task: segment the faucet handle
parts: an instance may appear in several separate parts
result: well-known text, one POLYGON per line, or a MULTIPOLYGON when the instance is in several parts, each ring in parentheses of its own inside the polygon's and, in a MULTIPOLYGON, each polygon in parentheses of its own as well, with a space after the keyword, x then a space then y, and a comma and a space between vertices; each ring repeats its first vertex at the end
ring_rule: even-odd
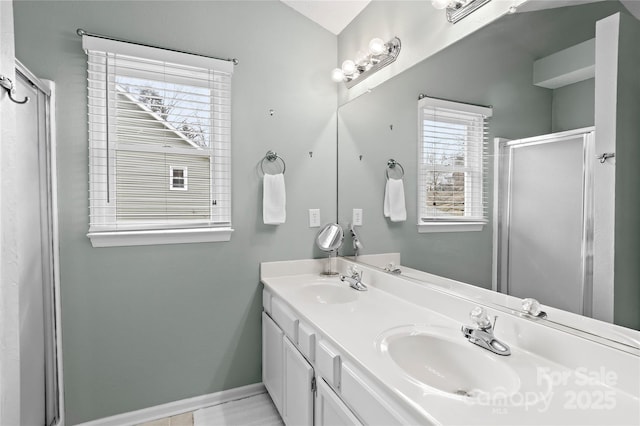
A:
POLYGON ((395 263, 391 262, 384 267, 384 269, 385 271, 393 274, 399 274, 402 272, 401 270, 395 263))
POLYGON ((483 329, 487 329, 492 328, 492 324, 489 318, 485 309, 479 306, 477 306, 471 310, 469 316, 472 322, 477 325, 478 328, 483 329))
POLYGON ((535 317, 542 318, 546 318, 547 314, 541 310, 541 306, 539 302, 535 299, 531 298, 526 298, 522 300, 522 307, 525 312, 530 315, 535 317))
POLYGON ((351 276, 353 278, 361 279, 362 275, 362 271, 356 266, 350 266, 347 270, 347 271, 351 276))

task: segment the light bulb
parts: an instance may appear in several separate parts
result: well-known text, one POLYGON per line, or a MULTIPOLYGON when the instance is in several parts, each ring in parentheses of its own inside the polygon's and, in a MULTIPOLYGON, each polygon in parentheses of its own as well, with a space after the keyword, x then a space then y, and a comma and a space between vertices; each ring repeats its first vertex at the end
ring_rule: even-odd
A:
POLYGON ((353 75, 356 71, 356 64, 351 60, 345 60, 342 64, 341 69, 344 74, 348 76, 353 75))
POLYGON ((441 10, 446 8, 450 2, 449 0, 432 0, 432 6, 436 9, 441 10))
POLYGON ((387 51, 387 47, 385 43, 382 39, 378 38, 373 38, 369 43, 369 50, 372 55, 379 55, 387 51))
POLYGON ((331 76, 332 80, 337 83, 340 82, 344 81, 345 74, 344 73, 341 68, 336 68, 332 70, 331 76))
POLYGON ((354 59, 356 64, 359 66, 365 66, 369 61, 369 59, 367 53, 361 50, 359 50, 356 54, 354 59))

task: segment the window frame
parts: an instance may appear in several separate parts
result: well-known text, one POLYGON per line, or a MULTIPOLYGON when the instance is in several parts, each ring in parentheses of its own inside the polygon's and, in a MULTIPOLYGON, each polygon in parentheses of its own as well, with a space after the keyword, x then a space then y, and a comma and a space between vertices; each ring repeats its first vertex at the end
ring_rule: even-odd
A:
MULTIPOLYGON (((207 149, 186 149, 174 148, 170 150, 161 146, 146 146, 125 142, 118 142, 115 125, 108 123, 114 114, 112 105, 108 108, 88 100, 89 124, 90 176, 89 188, 91 215, 88 237, 94 247, 229 241, 233 230, 231 226, 231 179, 230 132, 220 139, 213 135, 218 127, 211 126, 211 140, 207 149), (116 217, 115 197, 117 166, 113 165, 113 172, 107 172, 108 179, 96 179, 92 168, 106 167, 107 163, 116 164, 116 150, 127 151, 184 154, 209 157, 209 191, 211 199, 208 220, 192 219, 153 224, 151 220, 139 224, 123 221, 119 223, 116 217), (108 154, 99 160, 91 153, 101 149, 108 154), (91 118, 92 113, 97 116, 96 111, 104 113, 104 119, 95 122, 91 118), (101 138, 94 135, 101 133, 107 136, 101 138), (217 163, 222 163, 221 167, 213 167, 217 163), (94 212, 99 213, 97 221, 94 212), (222 208, 220 201, 225 198, 222 208)), ((211 75, 222 75, 223 82, 229 82, 225 93, 230 94, 230 85, 233 68, 232 62, 156 48, 83 35, 83 47, 89 57, 88 72, 92 72, 91 54, 123 55, 144 60, 165 62, 181 66, 208 69, 211 75)), ((188 167, 170 165, 169 178, 169 190, 188 191, 188 167), (173 167, 185 170, 184 183, 186 188, 173 188, 173 167)), ((103 100, 109 99, 115 106, 116 76, 106 61, 101 72, 114 78, 108 80, 103 100)), ((217 89, 209 86, 212 107, 220 101, 220 95, 215 93, 217 89)), ((141 67, 138 74, 143 78, 156 81, 148 69, 141 67)), ((213 125, 213 115, 220 111, 213 109, 211 121, 213 125)), ((89 99, 93 92, 89 82, 89 99)), ((230 96, 226 105, 231 106, 230 96)), ((226 117, 228 123, 230 131, 230 118, 226 117)))
MULTIPOLYGON (((465 114, 472 114, 482 118, 483 123, 492 116, 492 108, 424 96, 419 99, 417 110, 418 114, 417 153, 418 162, 417 185, 418 196, 417 211, 417 228, 419 233, 481 231, 488 222, 487 202, 484 198, 488 170, 484 152, 488 145, 488 131, 484 126, 482 136, 474 141, 475 146, 465 143, 464 149, 466 153, 472 150, 479 150, 480 155, 473 156, 476 164, 468 166, 434 165, 428 166, 425 161, 425 137, 424 133, 425 109, 444 109, 465 114), (426 214, 426 206, 427 198, 426 194, 427 186, 425 176, 428 171, 454 172, 463 172, 465 181, 465 205, 481 206, 482 212, 482 217, 447 216, 435 217, 426 214), (467 201, 471 198, 472 202, 467 201)), ((455 120, 444 118, 440 121, 453 124, 455 120)), ((470 157, 466 154, 465 161, 470 157)))
POLYGON ((188 167, 184 166, 177 167, 170 164, 169 169, 169 190, 176 191, 188 191, 188 167), (176 179, 183 179, 181 186, 176 186, 176 179), (182 171, 182 176, 174 176, 174 171, 182 171))

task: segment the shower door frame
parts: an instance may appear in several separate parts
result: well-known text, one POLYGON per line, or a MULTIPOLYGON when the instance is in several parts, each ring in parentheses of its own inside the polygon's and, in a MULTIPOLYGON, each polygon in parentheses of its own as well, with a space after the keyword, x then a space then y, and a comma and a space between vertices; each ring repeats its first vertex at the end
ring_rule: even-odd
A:
POLYGON ((582 206, 581 277, 581 304, 582 308, 579 314, 591 317, 593 313, 593 276, 594 230, 594 179, 593 160, 595 156, 595 127, 588 127, 573 130, 514 140, 495 138, 494 143, 494 190, 493 239, 493 257, 492 286, 493 290, 509 295, 509 285, 508 281, 509 271, 509 243, 511 200, 511 185, 513 173, 513 150, 530 146, 564 141, 582 136, 583 152, 582 187, 583 201, 582 206))
MULTIPOLYGON (((56 87, 53 81, 40 79, 16 58, 15 60, 16 79, 23 78, 44 95, 45 101, 44 125, 45 129, 44 140, 39 140, 40 148, 45 155, 44 161, 46 168, 41 172, 46 174, 40 178, 46 181, 46 191, 40 195, 44 198, 44 205, 48 206, 47 211, 41 213, 47 215, 48 225, 48 232, 45 236, 49 246, 47 250, 48 259, 42 259, 49 262, 51 285, 51 304, 49 308, 52 312, 45 312, 53 322, 53 335, 51 339, 53 346, 54 381, 53 385, 55 396, 55 409, 51 425, 65 425, 64 407, 61 317, 60 286, 58 209, 57 188, 57 155, 55 117, 56 87)), ((45 421, 47 418, 47 413, 45 413, 45 421)))

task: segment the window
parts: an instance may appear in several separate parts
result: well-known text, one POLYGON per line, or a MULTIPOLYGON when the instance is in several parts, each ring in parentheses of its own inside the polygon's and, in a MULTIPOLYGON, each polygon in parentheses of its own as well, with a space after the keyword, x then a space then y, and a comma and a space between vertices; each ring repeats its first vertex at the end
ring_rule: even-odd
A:
POLYGON ((484 186, 486 182, 486 155, 488 127, 486 120, 493 114, 489 108, 425 97, 420 100, 418 105, 419 127, 419 162, 418 185, 419 192, 418 223, 419 232, 467 231, 480 230, 487 221, 486 192, 484 186))
POLYGON ((232 62, 88 36, 83 36, 83 46, 88 55, 88 91, 90 178, 90 220, 89 233, 93 246, 135 245, 219 241, 229 241, 231 233, 230 114, 232 62))
POLYGON ((176 168, 171 165, 169 174, 170 178, 169 190, 183 190, 185 191, 188 190, 188 181, 187 183, 188 172, 187 168, 176 168))

